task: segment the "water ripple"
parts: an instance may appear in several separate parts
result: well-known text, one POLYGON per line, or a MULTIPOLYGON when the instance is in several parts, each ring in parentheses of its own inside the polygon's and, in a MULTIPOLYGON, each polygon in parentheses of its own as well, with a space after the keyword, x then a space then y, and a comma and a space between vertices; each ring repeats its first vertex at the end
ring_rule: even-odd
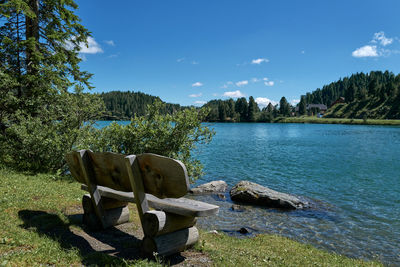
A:
POLYGON ((202 200, 222 206, 219 215, 212 218, 200 219, 199 223, 205 227, 233 233, 241 227, 248 227, 256 233, 262 232, 279 234, 332 251, 353 257, 379 260, 389 265, 400 265, 400 162, 400 127, 390 127, 341 125, 290 124, 215 124, 210 126, 216 130, 216 136, 210 145, 200 147, 194 154, 204 165, 206 174, 196 184, 218 179, 224 180, 231 186, 242 180, 249 180, 277 190, 307 197, 313 204, 313 209, 287 212, 257 207, 249 207, 242 212, 234 212, 230 209, 232 204, 229 199, 222 201, 210 196, 201 196, 202 200))

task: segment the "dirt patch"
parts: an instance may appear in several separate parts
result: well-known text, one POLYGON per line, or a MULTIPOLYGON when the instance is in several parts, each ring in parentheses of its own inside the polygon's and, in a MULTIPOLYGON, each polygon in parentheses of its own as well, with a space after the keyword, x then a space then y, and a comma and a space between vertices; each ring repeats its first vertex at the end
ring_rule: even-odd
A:
MULTIPOLYGON (((91 252, 99 252, 127 260, 142 259, 144 258, 140 251, 141 241, 143 238, 143 233, 140 224, 137 220, 137 216, 134 215, 130 222, 113 227, 105 230, 97 231, 91 231, 89 228, 82 224, 82 217, 83 211, 80 205, 67 208, 63 212, 70 220, 71 224, 68 228, 70 235, 70 241, 73 243, 79 243, 79 248, 82 254, 85 254, 91 252), (73 239, 82 240, 78 242, 74 242, 73 239)), ((185 251, 165 258, 162 261, 167 264, 173 266, 211 266, 212 262, 207 255, 193 249, 189 249, 185 251)), ((133 214, 137 211, 129 207, 133 214)))

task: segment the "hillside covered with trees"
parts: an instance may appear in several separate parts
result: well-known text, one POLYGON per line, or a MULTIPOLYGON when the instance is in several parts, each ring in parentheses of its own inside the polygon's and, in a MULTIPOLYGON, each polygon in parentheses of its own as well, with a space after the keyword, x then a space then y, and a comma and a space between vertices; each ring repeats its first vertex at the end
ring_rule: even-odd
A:
MULTIPOLYGON (((219 99, 211 100, 203 106, 209 108, 210 112, 205 120, 211 122, 274 122, 278 118, 303 115, 315 115, 321 111, 317 108, 309 108, 321 104, 325 105, 329 108, 323 117, 338 118, 383 119, 400 119, 400 74, 396 76, 391 72, 372 71, 368 74, 358 73, 331 83, 301 96, 299 104, 295 107, 291 106, 285 97, 282 97, 277 105, 269 104, 265 107, 260 109, 253 96, 248 98, 229 99, 223 100, 219 99)), ((140 92, 128 92, 112 91, 98 95, 104 100, 108 113, 103 119, 123 120, 136 116, 146 115, 147 106, 157 100, 161 101, 159 97, 154 96, 140 92)), ((165 103, 164 109, 159 112, 163 114, 172 114, 177 111, 187 108, 178 104, 165 103)))
MULTIPOLYGON (((115 91, 110 91, 110 92, 98 94, 103 100, 105 104, 106 108, 108 112, 104 117, 104 119, 121 120, 129 119, 135 116, 141 116, 145 115, 147 110, 147 106, 154 103, 156 101, 161 101, 159 97, 154 96, 140 92, 126 91, 127 92, 115 91)), ((165 103, 160 111, 161 114, 172 114, 183 109, 179 104, 175 104, 165 103)))
POLYGON ((270 103, 264 108, 260 109, 254 98, 250 96, 248 101, 244 96, 235 100, 231 99, 225 100, 211 100, 203 106, 210 108, 210 112, 206 119, 211 122, 273 122, 275 118, 280 117, 286 117, 291 115, 293 108, 287 101, 285 97, 281 98, 279 105, 273 105, 270 103))
POLYGON ((359 73, 344 78, 316 90, 301 97, 301 103, 312 104, 324 104, 330 107, 325 117, 346 118, 361 118, 390 119, 400 119, 400 96, 399 92, 400 86, 400 74, 396 76, 391 72, 371 71, 369 74, 359 73), (340 97, 344 97, 344 103, 339 103, 332 106, 340 97))

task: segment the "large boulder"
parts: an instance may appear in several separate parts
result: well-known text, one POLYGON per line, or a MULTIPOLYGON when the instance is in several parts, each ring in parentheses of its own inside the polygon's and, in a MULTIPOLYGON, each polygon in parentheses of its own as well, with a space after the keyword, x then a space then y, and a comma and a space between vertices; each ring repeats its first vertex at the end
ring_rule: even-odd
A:
POLYGON ((247 181, 239 181, 230 191, 230 195, 232 200, 238 202, 250 204, 259 205, 276 208, 287 209, 300 209, 309 205, 298 198, 292 195, 275 191, 273 190, 255 183, 247 181))
POLYGON ((197 187, 190 190, 189 192, 193 194, 213 193, 224 192, 225 192, 227 188, 227 184, 226 182, 222 180, 217 180, 219 181, 214 181, 207 183, 201 185, 197 187))

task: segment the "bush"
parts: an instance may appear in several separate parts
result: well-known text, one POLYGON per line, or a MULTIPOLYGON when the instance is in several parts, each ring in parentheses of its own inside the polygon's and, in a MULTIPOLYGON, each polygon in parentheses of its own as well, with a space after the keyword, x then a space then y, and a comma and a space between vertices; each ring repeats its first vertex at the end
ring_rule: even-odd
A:
POLYGON ((46 100, 47 104, 39 99, 35 99, 36 103, 41 102, 36 107, 35 114, 29 113, 21 109, 10 115, 6 122, 4 131, 0 136, 0 145, 2 149, 0 156, 0 162, 5 165, 20 170, 35 172, 56 172, 65 168, 65 162, 64 158, 65 154, 90 138, 91 131, 90 120, 95 118, 101 114, 104 106, 101 101, 97 96, 86 94, 73 94, 65 92, 65 93, 56 93, 46 100))
POLYGON ((207 115, 209 111, 208 109, 197 110, 193 108, 177 112, 171 115, 164 115, 160 114, 164 104, 159 101, 157 101, 148 107, 148 114, 140 117, 135 116, 128 125, 121 125, 115 122, 101 129, 92 129, 92 136, 79 146, 82 148, 89 148, 94 151, 98 151, 103 152, 107 151, 119 153, 130 154, 153 153, 181 160, 186 166, 192 182, 202 174, 202 166, 200 162, 192 157, 191 153, 198 143, 210 143, 214 132, 201 124, 207 115))

